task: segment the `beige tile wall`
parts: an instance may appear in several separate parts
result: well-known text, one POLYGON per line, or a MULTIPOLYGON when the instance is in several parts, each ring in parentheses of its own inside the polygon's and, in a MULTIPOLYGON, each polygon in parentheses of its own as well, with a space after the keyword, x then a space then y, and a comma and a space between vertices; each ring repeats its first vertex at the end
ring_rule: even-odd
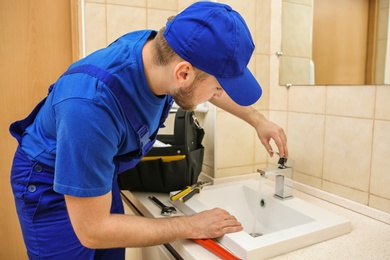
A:
MULTIPOLYGON (((278 81, 279 73, 273 73, 279 69, 279 62, 272 62, 270 66, 269 119, 274 120, 275 111, 279 114, 286 113, 286 124, 279 120, 280 124, 287 132, 290 155, 296 160, 294 178, 298 181, 324 190, 386 212, 390 212, 390 158, 390 86, 326 86, 304 87, 294 86, 289 89, 273 84, 278 81)), ((266 0, 273 3, 271 12, 278 18, 281 1, 266 0)), ((277 33, 281 25, 270 18, 270 24, 277 33)), ((272 61, 274 52, 270 52, 272 61)))
MULTIPOLYGON (((272 121, 283 127, 287 133, 290 155, 296 161, 294 176, 295 180, 390 213, 390 86, 327 86, 305 87, 294 86, 288 89, 279 85, 279 58, 274 54, 281 49, 281 0, 231 0, 224 1, 240 12, 246 20, 255 41, 256 49, 249 66, 263 87, 263 97, 254 106, 272 121)), ((254 172, 256 168, 269 162, 274 163, 276 159, 269 159, 255 132, 246 124, 223 111, 211 107, 209 113, 200 116, 206 129, 206 136, 204 142, 206 148, 204 172, 214 178, 218 178, 254 172)), ((158 29, 164 24, 167 17, 176 13, 195 1, 189 0, 85 0, 86 32, 86 52, 89 53, 108 44, 120 35, 133 30, 148 28, 158 29)), ((306 5, 310 0, 290 0, 296 3, 306 5)))
POLYGON ((85 43, 86 55, 98 49, 105 47, 110 43, 122 35, 135 30, 146 29, 153 29, 157 30, 164 26, 167 18, 177 13, 178 7, 178 0, 84 0, 85 26, 85 43))

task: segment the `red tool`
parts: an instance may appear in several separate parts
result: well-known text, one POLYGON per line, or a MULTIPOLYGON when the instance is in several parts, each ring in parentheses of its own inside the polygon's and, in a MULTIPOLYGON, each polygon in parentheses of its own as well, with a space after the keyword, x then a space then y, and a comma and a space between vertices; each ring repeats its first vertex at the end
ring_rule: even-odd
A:
POLYGON ((194 239, 192 240, 205 248, 219 257, 224 260, 238 260, 241 259, 234 255, 224 248, 219 244, 213 240, 211 239, 194 239))

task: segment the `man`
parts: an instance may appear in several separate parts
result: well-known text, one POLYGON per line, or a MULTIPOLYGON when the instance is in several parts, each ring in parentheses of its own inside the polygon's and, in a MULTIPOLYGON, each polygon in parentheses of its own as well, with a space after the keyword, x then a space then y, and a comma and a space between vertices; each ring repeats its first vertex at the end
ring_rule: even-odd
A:
POLYGON ((18 214, 29 259, 124 259, 124 247, 138 247, 156 245, 187 238, 213 238, 242 230, 241 224, 227 212, 221 209, 215 209, 184 217, 153 219, 124 215, 116 178, 119 171, 133 167, 151 148, 159 128, 165 120, 174 99, 178 105, 188 110, 207 100, 246 121, 255 128, 262 143, 270 151, 269 139, 273 138, 281 154, 287 156, 286 138, 282 129, 270 122, 249 106, 261 97, 261 88, 247 67, 254 48, 252 38, 242 17, 227 5, 210 2, 197 2, 179 14, 157 33, 149 30, 137 31, 123 36, 106 48, 98 51, 75 63, 64 73, 50 89, 50 93, 27 118, 12 124, 10 130, 19 143, 15 156, 11 174, 11 182, 18 214))

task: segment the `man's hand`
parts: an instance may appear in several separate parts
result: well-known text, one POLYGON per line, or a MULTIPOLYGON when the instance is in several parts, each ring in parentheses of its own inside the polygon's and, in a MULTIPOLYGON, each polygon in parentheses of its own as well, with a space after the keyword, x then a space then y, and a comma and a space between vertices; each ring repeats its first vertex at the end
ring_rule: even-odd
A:
POLYGON ((210 102, 243 120, 249 124, 254 127, 261 142, 264 145, 271 157, 273 156, 272 149, 270 144, 270 140, 273 139, 278 149, 280 156, 288 157, 287 140, 286 136, 282 128, 271 122, 266 119, 261 113, 257 111, 252 107, 248 106, 246 107, 240 106, 233 101, 225 92, 220 98, 216 99, 211 99, 210 102))
POLYGON ((226 211, 220 208, 216 208, 211 210, 207 210, 193 215, 187 219, 188 225, 192 234, 190 238, 213 238, 220 237, 227 233, 237 232, 243 230, 241 223, 237 221, 237 219, 226 211))
POLYGON ((209 210, 190 216, 163 218, 156 219, 130 215, 114 214, 110 214, 111 200, 111 192, 104 195, 95 197, 84 198, 65 195, 68 212, 75 232, 81 243, 88 248, 105 248, 128 247, 142 247, 162 244, 174 241, 179 239, 196 238, 212 238, 219 237, 227 233, 240 231, 243 229, 241 225, 234 217, 224 210, 220 209, 215 209, 209 210))
POLYGON ((273 156, 272 148, 270 144, 270 140, 273 139, 278 149, 280 156, 288 158, 287 138, 282 128, 264 118, 263 118, 259 124, 255 127, 255 129, 260 140, 263 145, 264 145, 271 157, 273 156))

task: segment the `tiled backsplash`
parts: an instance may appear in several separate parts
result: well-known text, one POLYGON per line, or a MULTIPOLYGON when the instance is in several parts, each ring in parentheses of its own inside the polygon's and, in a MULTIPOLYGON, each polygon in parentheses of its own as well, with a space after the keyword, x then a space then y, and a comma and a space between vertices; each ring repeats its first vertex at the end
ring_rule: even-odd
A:
MULTIPOLYGON (((283 127, 287 133, 290 156, 295 160, 294 179, 298 181, 390 213, 390 86, 320 86, 304 87, 294 86, 288 89, 279 85, 279 60, 275 53, 281 49, 281 0, 230 0, 225 2, 241 13, 247 22, 256 44, 256 49, 249 67, 256 76, 263 88, 263 97, 253 106, 272 121, 283 127)), ((190 0, 85 0, 85 44, 86 54, 106 46, 119 36, 130 31, 148 28, 157 30, 165 24, 166 19, 194 1, 190 0)), ((200 116, 203 120, 206 131, 205 143, 206 153, 204 171, 214 178, 218 178, 254 172, 257 167, 264 166, 267 162, 275 163, 275 159, 269 159, 254 130, 242 121, 221 110, 212 107, 206 115, 200 116)))

